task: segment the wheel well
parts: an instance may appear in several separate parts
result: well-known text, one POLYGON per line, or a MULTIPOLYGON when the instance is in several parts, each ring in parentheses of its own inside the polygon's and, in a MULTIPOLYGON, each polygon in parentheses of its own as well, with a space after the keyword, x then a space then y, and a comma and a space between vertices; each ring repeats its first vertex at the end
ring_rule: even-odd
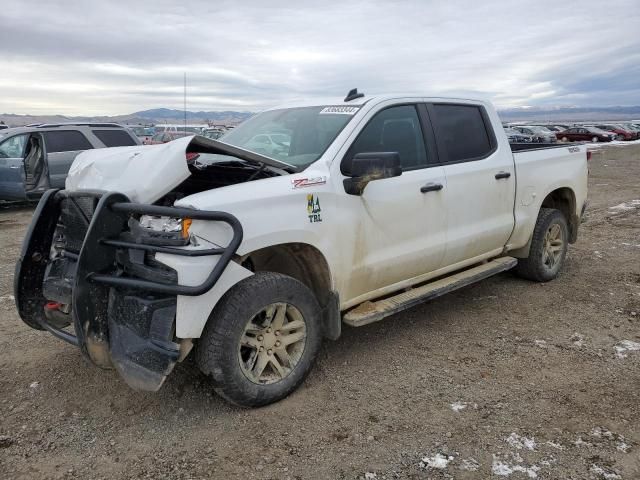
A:
POLYGON ((317 248, 305 243, 287 243, 267 247, 252 252, 242 257, 242 265, 252 271, 268 271, 280 273, 293 277, 309 288, 315 295, 322 309, 322 319, 324 336, 336 340, 341 334, 341 320, 338 293, 331 290, 331 273, 327 262, 324 256, 317 248))
POLYGON ((553 208, 558 210, 563 213, 567 222, 569 229, 569 241, 573 244, 576 240, 579 223, 579 219, 576 213, 576 200, 574 192, 570 188, 564 187, 555 190, 548 194, 543 201, 541 207, 546 208, 553 208))
POLYGON ((271 246, 257 250, 243 257, 243 265, 253 271, 270 271, 285 274, 298 280, 311 289, 322 306, 326 303, 328 294, 331 290, 331 279, 328 264, 320 251, 311 245, 302 243, 289 243, 271 246))

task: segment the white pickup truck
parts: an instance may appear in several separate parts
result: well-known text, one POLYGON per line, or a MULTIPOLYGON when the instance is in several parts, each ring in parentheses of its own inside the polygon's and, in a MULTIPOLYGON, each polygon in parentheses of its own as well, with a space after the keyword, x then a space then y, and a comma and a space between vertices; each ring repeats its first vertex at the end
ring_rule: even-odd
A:
POLYGON ((115 148, 83 152, 72 165, 64 190, 48 190, 37 207, 16 268, 15 297, 21 318, 33 328, 46 330, 78 347, 97 366, 115 369, 132 388, 157 391, 176 363, 193 350, 200 369, 212 378, 213 388, 227 400, 245 406, 259 406, 284 398, 301 383, 311 368, 323 338, 338 339, 343 322, 354 327, 368 324, 416 304, 511 268, 527 279, 544 282, 558 276, 570 242, 575 242, 587 195, 587 154, 585 146, 510 146, 492 104, 474 99, 415 96, 365 96, 354 90, 345 98, 278 107, 256 115, 217 141, 195 136, 162 145, 115 148), (257 137, 270 139, 263 147, 257 137))

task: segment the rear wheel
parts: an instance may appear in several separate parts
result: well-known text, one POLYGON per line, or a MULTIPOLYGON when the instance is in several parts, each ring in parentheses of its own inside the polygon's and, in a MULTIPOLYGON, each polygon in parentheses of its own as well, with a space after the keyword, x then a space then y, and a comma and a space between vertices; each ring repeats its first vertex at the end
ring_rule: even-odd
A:
POLYGON ((616 136, 616 140, 621 141, 625 140, 624 139, 624 136, 620 134, 616 136))
POLYGON ((568 229, 567 222, 563 214, 558 209, 542 208, 539 214, 533 233, 529 255, 526 259, 518 259, 518 264, 515 270, 518 275, 527 279, 540 282, 545 282, 556 278, 564 262, 568 247, 568 229))
POLYGON ((568 139, 565 135, 564 137, 562 137, 561 141, 566 143, 567 141, 568 143, 568 139))
POLYGON ((305 285, 286 275, 268 272, 259 272, 235 285, 216 306, 198 343, 196 357, 199 368, 212 377, 215 391, 226 399, 241 406, 254 407, 265 405, 284 398, 299 386, 309 372, 319 349, 321 341, 320 322, 321 310, 314 295, 305 285))

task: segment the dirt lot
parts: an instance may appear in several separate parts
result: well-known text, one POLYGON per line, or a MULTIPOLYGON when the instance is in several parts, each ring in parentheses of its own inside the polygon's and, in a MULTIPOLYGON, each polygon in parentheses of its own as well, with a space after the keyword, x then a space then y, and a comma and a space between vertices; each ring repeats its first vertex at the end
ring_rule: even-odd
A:
POLYGON ((640 479, 640 351, 634 351, 640 341, 640 146, 606 147, 591 160, 590 207, 577 244, 572 247, 560 279, 545 285, 524 282, 507 273, 367 327, 346 330, 339 341, 325 343, 317 366, 301 389, 283 402, 258 410, 233 408, 216 396, 191 362, 180 365, 157 394, 131 391, 114 373, 87 365, 78 350, 45 333, 31 330, 18 319, 12 299, 13 266, 32 210, 0 208, 0 437, 0 478, 271 478, 275 479, 346 478, 479 478, 640 479))

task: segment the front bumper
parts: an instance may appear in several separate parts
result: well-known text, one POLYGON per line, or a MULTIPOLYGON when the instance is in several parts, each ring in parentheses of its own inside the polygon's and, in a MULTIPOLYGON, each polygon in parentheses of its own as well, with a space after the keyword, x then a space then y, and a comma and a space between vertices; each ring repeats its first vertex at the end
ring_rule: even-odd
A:
POLYGON ((242 227, 235 217, 227 213, 131 203, 125 195, 116 192, 70 191, 48 190, 40 200, 25 238, 14 276, 15 298, 19 313, 24 322, 33 328, 49 331, 57 337, 75 345, 95 364, 104 368, 115 368, 129 385, 137 389, 156 391, 180 357, 180 345, 175 342, 176 296, 197 296, 208 292, 216 283, 229 263, 242 241, 242 227), (134 242, 122 238, 130 217, 143 214, 226 222, 234 232, 227 248, 187 249, 134 242), (176 276, 166 270, 155 270, 144 265, 144 256, 156 253, 190 257, 216 255, 219 259, 204 282, 197 286, 179 285, 176 276), (121 263, 124 258, 137 259, 139 269, 129 269, 121 263), (74 334, 64 329, 69 323, 73 325, 74 334), (51 304, 63 307, 52 312, 51 304))

